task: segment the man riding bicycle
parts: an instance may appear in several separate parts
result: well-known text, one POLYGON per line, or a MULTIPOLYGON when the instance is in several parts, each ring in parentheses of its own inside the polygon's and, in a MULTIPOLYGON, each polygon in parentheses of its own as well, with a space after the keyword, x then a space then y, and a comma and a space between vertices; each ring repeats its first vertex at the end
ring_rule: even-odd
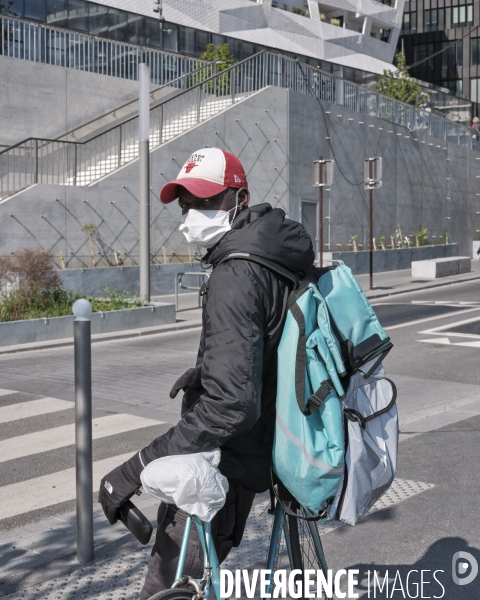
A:
MULTIPOLYGON (((261 264, 241 259, 222 261, 230 252, 249 253, 273 261, 302 279, 315 260, 311 240, 302 225, 285 218, 285 212, 266 203, 249 207, 250 196, 244 169, 236 156, 217 148, 205 148, 193 153, 183 166, 176 180, 163 185, 159 198, 165 205, 177 199, 182 212, 180 228, 189 242, 207 250, 202 262, 212 265, 213 269, 204 297, 203 325, 196 366, 187 370, 174 385, 170 394, 173 399, 180 390, 184 390, 181 421, 102 479, 99 500, 110 523, 117 522, 119 508, 141 487, 140 474, 146 465, 157 458, 208 451, 220 446, 221 452, 220 472, 230 481, 226 504, 212 520, 212 532, 220 562, 225 559, 231 548, 239 545, 255 494, 269 490, 275 411, 277 368, 277 349, 284 325, 291 282, 261 264)), ((158 513, 158 528, 141 597, 145 600, 172 585, 186 517, 176 506, 161 504, 158 513)), ((203 565, 197 532, 192 530, 185 571, 196 577, 202 576, 203 565)))

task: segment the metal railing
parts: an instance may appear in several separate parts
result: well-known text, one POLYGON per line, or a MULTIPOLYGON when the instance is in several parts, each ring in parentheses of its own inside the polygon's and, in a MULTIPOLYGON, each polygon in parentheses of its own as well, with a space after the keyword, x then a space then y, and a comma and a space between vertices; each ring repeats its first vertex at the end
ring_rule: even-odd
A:
POLYGON ((196 68, 207 61, 171 52, 147 48, 123 42, 112 41, 92 35, 74 32, 50 26, 9 17, 0 17, 0 53, 4 56, 69 68, 127 79, 138 80, 138 65, 142 62, 147 62, 151 69, 151 83, 162 85, 172 81, 196 68))
MULTIPOLYGON (((263 51, 229 68, 204 78, 205 72, 197 84, 198 74, 192 74, 186 90, 150 109, 150 147, 155 148, 265 87, 269 85, 288 89, 306 95, 314 94, 320 100, 405 127, 411 132, 421 131, 442 142, 448 141, 480 151, 480 144, 471 130, 415 107, 384 96, 376 92, 280 55, 263 51)), ((138 115, 82 143, 55 140, 29 139, 0 153, 0 198, 5 198, 35 183, 50 183, 64 185, 89 185, 138 157, 138 115)))

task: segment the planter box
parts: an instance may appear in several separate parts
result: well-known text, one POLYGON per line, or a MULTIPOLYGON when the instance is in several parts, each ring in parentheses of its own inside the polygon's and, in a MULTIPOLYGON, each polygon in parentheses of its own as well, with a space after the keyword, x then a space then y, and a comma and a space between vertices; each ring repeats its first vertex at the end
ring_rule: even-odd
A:
MULTIPOLYGON (((92 334, 98 334, 157 326, 174 323, 176 319, 174 304, 160 303, 152 303, 150 306, 94 313, 91 315, 92 334)), ((75 317, 71 316, 46 318, 0 323, 0 347, 21 344, 73 338, 73 324, 75 317)))
MULTIPOLYGON (((459 244, 444 244, 440 245, 408 248, 399 248, 384 250, 377 250, 373 251, 373 272, 380 272, 410 269, 412 261, 429 260, 429 259, 454 257, 459 255, 459 244)), ((354 275, 369 273, 369 269, 370 251, 340 252, 324 253, 324 261, 339 260, 343 261, 352 271, 354 275)))
MULTIPOLYGON (((98 297, 105 296, 105 288, 112 288, 119 292, 124 291, 135 295, 139 294, 139 266, 130 266, 128 267, 110 267, 69 269, 55 271, 61 279, 61 287, 72 292, 83 296, 98 297)), ((151 295, 156 296, 170 294, 174 294, 174 285, 176 273, 196 271, 204 272, 199 262, 195 261, 191 263, 180 263, 161 265, 151 265, 150 269, 151 289, 151 295)), ((191 277, 191 285, 197 285, 196 278, 191 277)), ((186 290, 179 289, 180 294, 186 290)))

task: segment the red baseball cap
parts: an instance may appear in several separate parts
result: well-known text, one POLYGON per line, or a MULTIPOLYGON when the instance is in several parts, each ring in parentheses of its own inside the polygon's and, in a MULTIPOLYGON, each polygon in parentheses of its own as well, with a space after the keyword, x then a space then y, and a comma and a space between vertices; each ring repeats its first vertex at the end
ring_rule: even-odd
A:
POLYGON ((175 201, 179 196, 179 186, 183 187, 198 198, 207 198, 220 193, 229 187, 236 188, 248 187, 246 176, 242 165, 237 157, 218 148, 204 148, 193 153, 181 169, 176 180, 165 184, 160 191, 160 201, 165 204, 175 201))

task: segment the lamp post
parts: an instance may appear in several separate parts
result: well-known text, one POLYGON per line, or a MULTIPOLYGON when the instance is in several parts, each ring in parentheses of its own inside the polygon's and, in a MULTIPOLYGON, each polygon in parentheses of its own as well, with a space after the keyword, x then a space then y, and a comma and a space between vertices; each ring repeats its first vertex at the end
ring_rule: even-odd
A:
POLYGON ((324 245, 323 240, 323 187, 331 187, 333 183, 333 170, 334 160, 323 160, 321 156, 320 156, 318 161, 313 161, 313 168, 312 185, 319 188, 319 266, 323 268, 323 249, 324 245))
POLYGON ((369 189, 369 226, 370 248, 370 269, 370 290, 373 290, 373 189, 378 189, 382 187, 382 158, 379 157, 365 159, 364 167, 364 179, 365 189, 369 189))

